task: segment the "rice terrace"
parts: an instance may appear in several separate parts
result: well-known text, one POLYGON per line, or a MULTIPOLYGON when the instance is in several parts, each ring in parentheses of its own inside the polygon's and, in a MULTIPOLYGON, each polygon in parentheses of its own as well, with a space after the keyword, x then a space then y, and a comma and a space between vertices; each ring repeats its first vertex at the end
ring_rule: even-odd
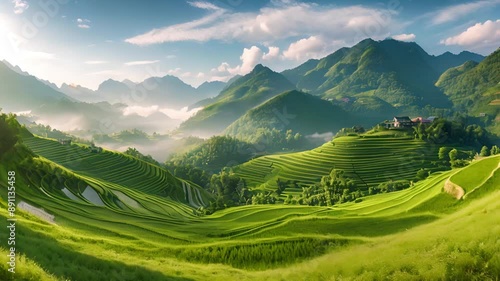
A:
POLYGON ((0 221, 0 281, 71 280, 78 281, 225 280, 455 280, 500 281, 500 26, 498 1, 393 1, 376 3, 368 1, 223 1, 112 1, 45 1, 13 0, 0 3, 0 221))

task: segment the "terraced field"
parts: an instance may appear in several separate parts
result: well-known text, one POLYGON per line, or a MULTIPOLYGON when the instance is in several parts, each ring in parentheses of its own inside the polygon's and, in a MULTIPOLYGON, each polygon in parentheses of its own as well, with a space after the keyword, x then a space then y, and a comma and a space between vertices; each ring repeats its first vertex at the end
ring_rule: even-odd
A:
MULTIPOLYGON (((37 154, 44 157, 38 161, 43 165, 69 171, 82 180, 76 184, 63 179, 55 182, 51 176, 39 171, 27 171, 29 185, 38 186, 45 196, 49 196, 60 203, 76 203, 87 206, 104 206, 114 211, 142 216, 147 215, 162 218, 166 216, 172 216, 180 219, 193 215, 193 209, 206 205, 209 201, 210 195, 200 188, 173 176, 164 169, 122 154, 105 150, 100 153, 93 153, 83 147, 77 145, 65 146, 53 140, 34 137, 26 137, 23 142, 37 154)), ((37 197, 37 194, 32 194, 31 200, 37 197)))
MULTIPOLYGON (((444 259, 454 268, 461 265, 452 261, 452 251, 456 245, 444 230, 453 227, 462 226, 460 239, 469 232, 483 240, 483 253, 470 252, 480 266, 485 259, 491 267, 478 267, 486 278, 500 263, 490 259, 491 247, 498 247, 498 242, 491 238, 497 229, 482 227, 478 230, 474 223, 498 223, 499 205, 491 204, 500 200, 500 156, 485 158, 464 169, 432 173, 430 177, 405 190, 365 197, 362 202, 353 202, 327 207, 316 207, 285 205, 259 205, 230 208, 202 218, 193 213, 193 207, 207 199, 202 191, 156 167, 113 152, 105 151, 100 154, 91 154, 77 146, 64 147, 51 140, 32 138, 24 141, 44 158, 35 161, 53 173, 45 173, 45 168, 35 171, 18 171, 18 196, 23 200, 55 216, 55 225, 39 219, 19 210, 20 240, 18 251, 24 255, 18 262, 22 276, 36 275, 30 280, 235 280, 334 280, 340 276, 347 281, 363 274, 362 280, 379 279, 388 276, 398 280, 432 275, 446 273, 446 269, 439 267, 444 259), (481 177, 475 182, 471 183, 475 191, 464 200, 456 200, 443 191, 444 182, 450 178, 458 183, 480 171, 481 177), (442 253, 425 258, 405 259, 403 263, 396 257, 410 255, 405 247, 416 243, 425 249, 442 249, 442 253), (149 176, 141 178, 154 186, 142 186, 129 177, 135 177, 135 169, 146 171, 149 176), (83 195, 88 188, 94 190, 102 201, 102 207, 83 195), (74 178, 59 182, 57 176, 62 170, 74 171, 74 178), (118 161, 129 171, 120 178, 116 176, 118 161), (22 267, 30 265, 35 269, 31 273, 23 272, 22 267), (95 168, 96 164, 110 167, 107 172, 95 168), (387 259, 393 261, 382 266, 375 261, 387 259), (167 190, 169 196, 163 193, 165 183, 176 191, 167 190), (70 161, 77 152, 80 156, 79 161, 70 161), (468 212, 467 220, 462 224, 463 212, 468 212), (436 228, 438 237, 429 236, 436 228), (379 253, 392 253, 388 257, 379 253), (64 148, 67 153, 57 153, 64 148), (352 265, 344 264, 348 259, 352 265), (486 211, 480 207, 489 206, 486 211)), ((400 148, 391 147, 384 151, 377 150, 377 156, 385 155, 391 151, 413 155, 420 153, 417 147, 422 144, 400 139, 389 139, 400 148)), ((343 145, 352 151, 363 150, 365 144, 376 144, 372 140, 349 137, 337 139, 331 150, 340 153, 334 146, 343 145)), ((0 222, 7 216, 4 197, 0 202, 0 222)), ((0 185, 5 184, 6 166, 0 168, 0 185)), ((363 175, 368 176, 376 172, 363 165, 363 175)), ((397 156, 389 163, 381 162, 388 167, 397 162, 397 156)), ((321 147, 319 151, 303 152, 306 156, 313 153, 321 155, 321 147)), ((0 272, 0 280, 6 267, 4 262, 0 272)), ((356 163, 362 164, 361 156, 357 156, 356 163)), ((337 160, 348 157, 344 152, 337 160)), ((2 231, 0 241, 7 239, 2 231)), ((352 163, 344 161, 346 167, 352 163)))
MULTIPOLYGON (((320 181, 321 177, 329 174, 332 169, 341 169, 345 171, 347 176, 357 181, 358 185, 369 187, 375 186, 382 182, 401 179, 414 180, 417 170, 424 168, 432 172, 438 169, 430 162, 437 160, 439 146, 411 139, 386 135, 361 135, 363 136, 340 137, 315 149, 308 151, 288 154, 265 156, 250 161, 239 166, 234 169, 236 173, 244 178, 249 186, 261 189, 276 189, 276 180, 295 182, 300 186, 306 186, 320 181)), ((290 188, 286 191, 293 194, 302 190, 290 188)))

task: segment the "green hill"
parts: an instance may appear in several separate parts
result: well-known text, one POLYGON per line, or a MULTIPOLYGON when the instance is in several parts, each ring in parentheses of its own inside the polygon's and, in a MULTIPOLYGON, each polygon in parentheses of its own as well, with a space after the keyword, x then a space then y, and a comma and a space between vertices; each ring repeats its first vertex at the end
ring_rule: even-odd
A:
POLYGON ((186 132, 211 133, 217 133, 221 132, 229 125, 244 114, 248 110, 285 91, 294 89, 294 87, 285 77, 278 73, 274 72, 268 68, 261 65, 257 65, 252 72, 238 79, 232 83, 217 96, 213 99, 213 103, 207 106, 185 122, 180 126, 180 130, 186 132))
MULTIPOLYGON (((87 148, 75 144, 71 145, 62 145, 58 141, 36 137, 26 137, 23 142, 35 153, 43 157, 51 162, 71 171, 83 179, 98 192, 103 200, 116 190, 122 192, 138 192, 149 195, 154 195, 185 203, 197 207, 207 203, 209 196, 202 190, 174 177, 167 171, 157 166, 120 153, 105 150, 99 153, 94 153, 87 148), (189 189, 189 197, 186 189, 189 189)), ((60 187, 48 186, 48 193, 56 192, 61 195, 59 188, 65 187, 62 182, 60 187)), ((82 190, 67 185, 68 190, 77 196, 81 196, 82 190)))
POLYGON ((229 126, 224 133, 244 139, 251 138, 259 128, 272 129, 288 130, 305 135, 310 135, 316 133, 337 132, 339 129, 356 124, 359 120, 348 113, 338 106, 334 105, 330 102, 311 95, 294 90, 283 93, 252 109, 229 126))
POLYGON ((318 61, 309 61, 295 69, 284 71, 283 74, 291 80, 296 82, 297 88, 325 97, 339 99, 345 97, 357 98, 376 97, 395 107, 420 106, 430 105, 434 107, 450 107, 449 101, 434 84, 444 70, 461 64, 470 59, 480 60, 481 56, 470 53, 462 53, 458 55, 447 53, 437 57, 431 56, 415 43, 402 42, 391 39, 380 41, 366 39, 351 48, 342 48, 330 55, 318 61))
POLYGON ((289 188, 284 192, 294 194, 302 191, 300 187, 305 186, 319 182, 323 176, 328 175, 332 169, 341 169, 345 171, 348 177, 354 179, 358 186, 366 190, 370 187, 374 187, 383 182, 399 180, 414 180, 418 171, 423 168, 429 171, 435 171, 441 169, 430 162, 437 160, 439 147, 422 141, 418 141, 408 137, 398 136, 398 132, 388 132, 386 133, 367 134, 359 136, 347 136, 337 138, 313 150, 295 153, 265 156, 257 158, 239 166, 234 169, 236 173, 247 181, 248 186, 260 189, 275 190, 277 186, 277 180, 286 181, 297 184, 295 188, 289 188))
POLYGON ((498 122, 500 115, 500 49, 498 49, 487 57, 480 63, 468 62, 462 65, 448 70, 442 74, 436 84, 449 98, 453 103, 456 110, 461 112, 465 112, 472 116, 479 116, 484 113, 484 121, 495 133, 500 134, 500 126, 498 122))

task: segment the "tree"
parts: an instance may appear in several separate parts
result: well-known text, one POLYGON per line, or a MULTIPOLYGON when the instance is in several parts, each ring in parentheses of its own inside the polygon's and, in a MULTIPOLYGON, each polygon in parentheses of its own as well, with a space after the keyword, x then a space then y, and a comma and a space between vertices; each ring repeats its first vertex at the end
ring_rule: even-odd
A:
POLYGON ((417 172, 416 176, 418 180, 423 180, 428 177, 428 172, 422 168, 418 171, 417 172))
POLYGON ((495 146, 492 146, 491 151, 491 155, 496 155, 500 153, 500 150, 498 146, 497 145, 493 145, 495 146))
POLYGON ((450 163, 456 161, 458 156, 458 150, 454 148, 455 149, 452 149, 449 153, 449 155, 450 163))
POLYGON ((439 159, 442 160, 448 160, 449 158, 449 154, 448 156, 450 149, 451 148, 445 147, 440 147, 438 154, 439 159))
POLYGON ((480 156, 489 156, 490 154, 487 146, 483 146, 480 152, 480 156))
POLYGON ((277 188, 275 193, 279 196, 281 195, 283 191, 287 188, 288 183, 286 182, 282 181, 278 178, 276 182, 277 182, 277 188))

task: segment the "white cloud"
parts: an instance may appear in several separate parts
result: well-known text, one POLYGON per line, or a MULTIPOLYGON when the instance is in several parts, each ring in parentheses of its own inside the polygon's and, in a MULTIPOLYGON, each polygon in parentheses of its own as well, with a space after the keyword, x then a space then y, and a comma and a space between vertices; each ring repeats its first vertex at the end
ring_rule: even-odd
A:
POLYGON ((197 112, 203 108, 196 108, 189 111, 187 106, 179 110, 167 108, 161 108, 157 105, 153 105, 151 106, 129 106, 123 109, 123 116, 134 115, 138 115, 143 117, 147 117, 155 113, 160 112, 170 117, 170 118, 183 121, 188 119, 192 116, 197 112))
POLYGON ((228 63, 226 62, 221 63, 218 67, 211 69, 211 76, 208 81, 226 81, 230 78, 235 75, 244 75, 252 71, 255 66, 265 60, 267 61, 279 58, 279 51, 280 51, 278 47, 269 47, 267 54, 260 48, 256 46, 252 46, 249 48, 244 48, 242 53, 240 57, 241 64, 233 67, 228 63))
POLYGON ((79 28, 84 29, 89 29, 90 27, 90 25, 88 25, 92 22, 90 20, 81 18, 77 18, 77 20, 76 20, 78 24, 77 25, 79 28))
POLYGON ((283 39, 300 36, 306 37, 315 34, 328 38, 333 38, 340 40, 358 41, 366 37, 379 38, 384 38, 389 34, 391 29, 398 27, 393 18, 397 12, 389 9, 374 9, 360 6, 340 7, 331 5, 321 6, 314 4, 297 3, 286 1, 287 5, 276 6, 263 8, 257 13, 249 12, 236 12, 220 9, 214 10, 208 15, 196 20, 152 30, 143 34, 126 39, 126 42, 137 45, 148 45, 168 42, 189 41, 198 41, 203 42, 211 40, 230 41, 271 43, 283 39))
POLYGON ((392 36, 393 39, 401 41, 414 41, 416 37, 416 35, 412 33, 410 34, 403 34, 405 33, 397 35, 392 36))
POLYGON ((264 60, 272 60, 279 57, 280 52, 280 48, 279 47, 275 47, 271 46, 270 45, 268 53, 264 54, 262 58, 264 60))
POLYGON ((473 12, 487 7, 494 6, 500 3, 500 0, 486 0, 484 1, 479 1, 471 3, 467 3, 454 5, 430 14, 432 18, 431 22, 436 25, 454 21, 464 16, 469 15, 473 12))
POLYGON ((198 77, 199 75, 199 73, 192 74, 194 73, 190 72, 185 72, 180 68, 174 68, 176 69, 171 69, 167 71, 167 74, 170 75, 182 78, 189 78, 198 77))
POLYGON ((466 46, 471 48, 475 50, 479 50, 489 52, 496 49, 500 44, 500 20, 493 21, 489 20, 483 23, 478 23, 468 28, 463 32, 457 35, 441 40, 440 44, 449 45, 455 45, 466 46))
POLYGON ((167 55, 166 58, 169 59, 174 59, 178 57, 175 55, 167 55))
POLYGON ((321 38, 317 36, 311 36, 308 38, 301 39, 293 43, 291 43, 287 50, 283 51, 283 57, 290 60, 295 60, 300 61, 305 59, 314 58, 318 58, 324 56, 327 52, 327 48, 328 44, 321 38))
POLYGON ((198 112, 198 111, 202 109, 201 107, 199 108, 195 108, 191 110, 188 110, 188 107, 181 108, 183 109, 178 110, 166 108, 164 109, 160 109, 159 112, 161 112, 165 114, 171 118, 174 119, 183 121, 188 119, 198 112))
POLYGON ((96 60, 92 60, 94 61, 85 61, 85 64, 91 65, 95 65, 104 64, 108 63, 108 61, 96 60))
POLYGON ((12 0, 12 2, 14 5, 14 13, 17 14, 21 14, 25 11, 30 7, 26 0, 12 0))
POLYGON ((134 61, 123 63, 127 66, 131 66, 144 65, 154 64, 159 62, 159 60, 145 60, 143 61, 134 61))
POLYGON ((196 1, 194 2, 188 2, 188 4, 194 7, 207 10, 221 10, 223 9, 211 3, 203 1, 196 1))
POLYGON ((156 112, 158 112, 159 107, 158 105, 155 105, 147 107, 139 106, 129 106, 123 109, 123 115, 126 116, 135 114, 144 117, 146 117, 156 112))
POLYGON ((237 67, 238 69, 238 74, 245 74, 249 72, 261 61, 263 57, 263 53, 261 49, 259 47, 253 46, 250 48, 244 48, 242 55, 240 56, 240 60, 243 61, 241 65, 237 67))

